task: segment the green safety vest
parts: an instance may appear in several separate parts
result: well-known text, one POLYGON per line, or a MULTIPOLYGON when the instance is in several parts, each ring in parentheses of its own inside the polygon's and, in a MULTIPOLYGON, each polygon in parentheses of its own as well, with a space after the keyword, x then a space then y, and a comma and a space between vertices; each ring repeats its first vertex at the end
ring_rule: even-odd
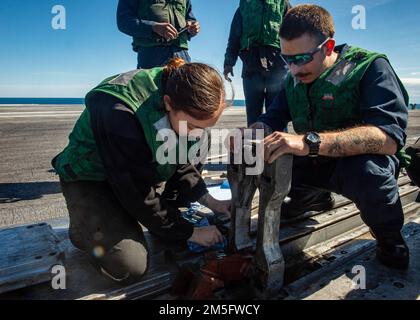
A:
MULTIPOLYGON (((187 14, 187 0, 139 0, 138 17, 141 20, 157 22, 166 22, 172 24, 178 31, 187 26, 186 16, 187 14)), ((166 45, 175 45, 183 49, 188 49, 188 32, 184 32, 175 40, 167 42, 160 36, 153 31, 151 38, 133 38, 133 50, 137 52, 140 47, 152 47, 166 45)))
MULTIPOLYGON (((177 164, 159 164, 157 160, 157 150, 164 142, 157 139, 158 129, 171 129, 168 118, 162 108, 162 80, 163 68, 155 68, 148 70, 136 70, 108 78, 87 94, 86 99, 86 108, 76 123, 74 128, 69 137, 69 145, 53 160, 53 165, 60 177, 66 181, 77 181, 81 180, 96 181, 103 181, 107 179, 90 124, 90 99, 98 92, 106 93, 119 99, 134 111, 143 128, 146 140, 152 152, 159 181, 167 181, 176 171, 177 164)), ((178 140, 176 146, 178 151, 178 140)), ((188 150, 191 145, 187 145, 188 150)))
POLYGON ((280 49, 280 37, 279 33, 286 7, 285 0, 240 0, 240 11, 242 18, 242 33, 240 43, 241 50, 245 50, 253 47, 262 46, 271 46, 280 49))
MULTIPOLYGON (((372 52, 356 47, 345 46, 340 57, 332 67, 328 69, 314 82, 310 86, 298 81, 289 73, 286 79, 285 85, 288 104, 295 132, 299 134, 304 134, 310 131, 322 132, 343 129, 362 124, 362 120, 360 112, 360 93, 359 84, 372 62, 379 58, 383 58, 389 61, 385 55, 372 52)), ((409 96, 401 81, 395 73, 397 78, 407 106, 409 102, 409 96)), ((400 154, 400 160, 407 160, 404 155, 400 154)))

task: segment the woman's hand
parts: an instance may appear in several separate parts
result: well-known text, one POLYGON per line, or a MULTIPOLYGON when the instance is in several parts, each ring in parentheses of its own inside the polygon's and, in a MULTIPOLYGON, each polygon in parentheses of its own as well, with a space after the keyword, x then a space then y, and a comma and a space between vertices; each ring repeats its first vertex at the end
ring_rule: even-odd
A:
POLYGON ((221 213, 229 217, 230 217, 231 204, 231 200, 218 200, 213 197, 208 193, 205 195, 199 200, 200 204, 204 205, 210 209, 214 212, 221 213))
POLYGON ((198 244, 202 246, 209 247, 214 245, 218 243, 223 243, 224 240, 222 235, 216 226, 205 226, 207 227, 194 228, 194 231, 192 235, 188 240, 189 241, 198 244))
POLYGON ((231 204, 231 200, 220 200, 214 199, 214 202, 211 208, 210 209, 214 212, 221 213, 229 217, 230 217, 231 204))

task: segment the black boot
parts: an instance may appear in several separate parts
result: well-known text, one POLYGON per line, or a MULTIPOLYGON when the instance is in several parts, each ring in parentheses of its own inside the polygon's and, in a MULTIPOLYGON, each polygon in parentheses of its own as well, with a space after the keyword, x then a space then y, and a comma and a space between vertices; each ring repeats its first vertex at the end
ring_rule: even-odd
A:
POLYGON ((376 255, 377 259, 384 265, 390 268, 398 269, 403 270, 407 269, 409 265, 409 249, 405 241, 400 232, 389 232, 385 233, 375 232, 371 231, 372 236, 377 240, 376 255))
POLYGON ((333 209, 335 202, 333 197, 330 192, 328 192, 310 188, 301 188, 297 189, 294 189, 289 196, 282 205, 282 209, 281 214, 282 218, 289 219, 297 217, 307 212, 314 211, 320 212, 323 211, 327 211, 333 209))

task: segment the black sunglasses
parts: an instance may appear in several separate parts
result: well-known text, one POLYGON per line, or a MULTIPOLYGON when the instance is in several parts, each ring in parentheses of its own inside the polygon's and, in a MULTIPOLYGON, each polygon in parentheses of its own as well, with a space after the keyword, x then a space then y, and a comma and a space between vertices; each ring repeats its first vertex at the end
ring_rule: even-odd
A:
POLYGON ((327 37, 327 39, 313 50, 309 52, 295 55, 287 55, 281 54, 281 56, 285 63, 289 65, 294 64, 297 66, 301 66, 305 65, 309 63, 314 60, 314 55, 318 52, 322 50, 323 46, 331 39, 327 37))

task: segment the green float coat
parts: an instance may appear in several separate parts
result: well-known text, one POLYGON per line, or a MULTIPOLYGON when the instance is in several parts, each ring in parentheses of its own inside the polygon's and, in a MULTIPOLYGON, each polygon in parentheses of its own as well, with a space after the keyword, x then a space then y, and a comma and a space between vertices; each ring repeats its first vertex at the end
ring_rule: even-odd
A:
MULTIPOLYGON (((286 95, 294 129, 299 134, 304 134, 310 131, 322 132, 331 131, 348 128, 362 124, 362 120, 360 112, 360 83, 368 68, 376 59, 381 58, 388 60, 385 55, 372 52, 356 47, 348 47, 347 45, 334 65, 321 74, 319 78, 309 86, 303 83, 298 81, 289 74, 286 80, 286 95)), ((405 98, 406 106, 409 102, 409 96, 400 79, 396 75, 401 90, 405 98)), ((409 164, 409 160, 402 150, 398 156, 405 166, 409 164)))
POLYGON ((283 18, 286 6, 284 0, 241 0, 240 5, 240 11, 243 23, 242 27, 241 46, 241 50, 245 50, 257 46, 271 46, 280 49, 280 38, 279 33, 283 18))
MULTIPOLYGON (((90 124, 90 115, 89 111, 91 98, 98 92, 102 92, 118 98, 135 112, 137 118, 141 123, 148 145, 152 152, 160 181, 167 181, 175 172, 177 164, 159 164, 157 160, 157 152, 164 139, 157 139, 159 129, 170 129, 169 121, 162 107, 162 82, 163 68, 156 68, 148 70, 136 70, 108 78, 87 94, 86 99, 86 108, 76 123, 74 128, 69 137, 69 144, 57 158, 54 165, 57 172, 65 181, 76 181, 80 180, 97 181, 106 181, 106 175, 96 144, 90 124)), ((187 148, 190 149, 190 143, 187 148)))
MULTIPOLYGON (((164 22, 172 24, 178 31, 187 26, 186 18, 187 10, 187 0, 143 0, 139 1, 138 18, 141 20, 157 22, 164 22)), ((133 48, 136 52, 141 47, 152 47, 164 45, 175 45, 183 49, 188 49, 188 36, 187 32, 182 33, 177 39, 169 42, 163 41, 163 38, 152 31, 152 36, 147 39, 141 39, 133 38, 133 48)))

